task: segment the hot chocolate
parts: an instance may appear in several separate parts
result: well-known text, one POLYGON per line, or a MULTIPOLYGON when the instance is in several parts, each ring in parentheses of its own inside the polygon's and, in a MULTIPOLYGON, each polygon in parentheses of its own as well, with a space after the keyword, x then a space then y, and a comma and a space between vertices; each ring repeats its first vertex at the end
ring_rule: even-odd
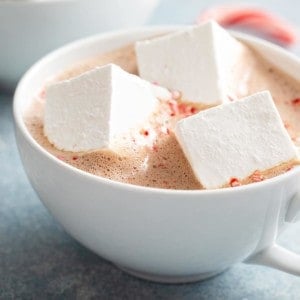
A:
MULTIPOLYGON (((113 150, 100 150, 91 152, 79 153, 66 152, 57 149, 49 143, 43 132, 43 120, 44 98, 43 92, 38 95, 24 117, 29 131, 39 144, 56 157, 77 168, 87 172, 114 180, 138 185, 174 189, 202 189, 201 184, 197 180, 176 139, 173 131, 176 121, 209 107, 203 105, 192 103, 182 99, 180 93, 175 91, 172 95, 172 99, 161 101, 154 112, 143 126, 120 136, 115 140, 113 150)), ((300 147, 300 87, 299 83, 265 61, 251 49, 245 51, 243 62, 239 65, 236 75, 236 86, 231 88, 235 91, 235 97, 240 98, 264 90, 269 90, 291 137, 297 146, 300 147)), ((137 65, 133 45, 125 47, 80 63, 72 68, 58 75, 56 80, 61 80, 69 78, 100 65, 111 63, 119 64, 124 70, 137 74, 137 65)), ((285 172, 291 168, 292 164, 288 163, 264 172, 256 172, 241 183, 245 184, 263 180, 285 172)), ((233 179, 228 185, 234 186, 238 183, 233 179)))

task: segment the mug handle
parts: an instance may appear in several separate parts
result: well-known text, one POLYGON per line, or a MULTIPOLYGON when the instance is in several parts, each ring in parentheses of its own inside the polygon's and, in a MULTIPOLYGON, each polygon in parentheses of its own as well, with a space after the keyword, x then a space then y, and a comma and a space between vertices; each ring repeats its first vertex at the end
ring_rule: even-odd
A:
MULTIPOLYGON (((300 254, 297 254, 278 245, 275 242, 274 244, 252 256, 244 262, 250 264, 254 264, 266 266, 276 269, 298 276, 300 276, 300 254)), ((295 222, 300 221, 300 191, 292 199, 289 206, 286 216, 286 222, 295 222)))

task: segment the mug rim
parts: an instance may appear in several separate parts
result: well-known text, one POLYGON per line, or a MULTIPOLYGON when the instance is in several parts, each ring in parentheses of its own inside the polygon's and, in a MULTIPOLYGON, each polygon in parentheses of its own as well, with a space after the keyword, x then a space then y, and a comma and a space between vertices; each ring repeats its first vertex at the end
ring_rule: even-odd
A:
MULTIPOLYGON (((32 76, 41 69, 43 69, 43 66, 59 57, 63 56, 74 48, 73 52, 83 47, 84 45, 109 38, 114 38, 120 35, 157 32, 164 32, 178 30, 193 26, 191 25, 168 25, 160 26, 145 26, 128 29, 118 30, 94 35, 71 42, 60 47, 44 56, 31 66, 22 77, 18 83, 13 98, 13 117, 15 125, 20 131, 27 142, 47 159, 58 166, 72 172, 78 176, 82 176, 90 180, 103 184, 111 185, 112 188, 122 189, 140 192, 147 192, 172 195, 176 194, 183 195, 189 195, 194 194, 199 195, 214 195, 241 192, 246 192, 250 190, 270 187, 284 181, 289 180, 290 177, 300 175, 300 166, 296 166, 289 171, 263 181, 235 187, 231 187, 212 189, 192 190, 172 189, 168 189, 153 187, 141 186, 117 181, 95 175, 77 168, 57 158, 42 147, 32 136, 29 132, 25 124, 19 104, 22 98, 23 90, 26 90, 27 82, 30 82, 32 76)), ((272 43, 256 37, 240 32, 230 31, 235 37, 249 41, 257 42, 271 47, 285 55, 289 56, 300 63, 300 58, 293 54, 272 43)), ((74 0, 65 0, 69 2, 74 0)), ((44 2, 51 2, 47 0, 44 2)), ((58 2, 59 0, 54 0, 58 2)))

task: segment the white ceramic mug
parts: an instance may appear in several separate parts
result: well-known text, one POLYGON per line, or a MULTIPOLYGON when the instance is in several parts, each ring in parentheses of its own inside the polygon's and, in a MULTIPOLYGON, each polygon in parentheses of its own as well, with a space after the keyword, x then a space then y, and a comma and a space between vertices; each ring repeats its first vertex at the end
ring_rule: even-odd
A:
POLYGON ((0 85, 9 88, 14 87, 21 75, 38 59, 47 53, 64 44, 83 37, 109 30, 113 30, 135 26, 141 26, 146 22, 157 5, 159 0, 78 0, 22 0, 18 1, 12 0, 0 1, 0 38, 1 42, 0 55, 0 85))
MULTIPOLYGON (((53 215, 64 227, 67 232, 88 248, 132 274, 151 280, 163 282, 188 282, 207 278, 225 270, 234 264, 242 261, 250 263, 265 265, 300 276, 300 256, 276 245, 277 235, 287 224, 296 220, 300 209, 300 168, 295 168, 280 176, 261 182, 240 187, 215 190, 185 191, 159 189, 136 186, 115 182, 83 172, 61 161, 44 150, 31 136, 26 128, 22 118, 23 112, 32 100, 34 95, 47 78, 83 59, 113 49, 140 39, 167 32, 176 28, 159 27, 137 29, 100 35, 76 42, 60 49, 43 58, 29 70, 18 85, 14 100, 14 114, 17 142, 24 166, 32 185, 45 205, 53 215)), ((283 67, 288 72, 300 79, 300 63, 299 59, 276 46, 245 35, 236 35, 242 40, 253 46, 265 56, 283 67)))

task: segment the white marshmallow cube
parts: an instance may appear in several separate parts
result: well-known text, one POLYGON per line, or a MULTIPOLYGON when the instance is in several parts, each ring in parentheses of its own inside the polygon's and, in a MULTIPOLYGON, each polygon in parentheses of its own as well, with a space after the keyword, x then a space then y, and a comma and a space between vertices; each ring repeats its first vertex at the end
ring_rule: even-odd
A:
POLYGON ((132 128, 145 120, 155 108, 158 102, 157 97, 160 98, 168 97, 169 92, 160 87, 154 87, 149 83, 132 74, 126 72, 116 65, 110 64, 105 66, 96 68, 72 79, 52 84, 46 88, 46 101, 44 121, 44 132, 48 139, 56 148, 68 151, 78 152, 94 150, 102 148, 110 148, 111 142, 115 136, 132 128))
POLYGON ((247 97, 241 100, 217 106, 207 110, 202 111, 195 115, 184 119, 176 123, 175 134, 198 180, 205 188, 210 189, 219 188, 229 183, 232 178, 236 178, 240 180, 245 179, 257 170, 266 170, 297 158, 297 151, 285 128, 269 92, 265 91, 247 97))
POLYGON ((182 92, 184 100, 198 102, 210 105, 219 104, 228 101, 228 95, 232 92, 228 88, 231 75, 235 67, 246 48, 226 31, 213 21, 210 21, 202 25, 192 26, 185 30, 149 40, 137 42, 135 47, 137 58, 139 74, 142 78, 152 82, 157 82, 161 85, 173 90, 177 90, 182 92))

